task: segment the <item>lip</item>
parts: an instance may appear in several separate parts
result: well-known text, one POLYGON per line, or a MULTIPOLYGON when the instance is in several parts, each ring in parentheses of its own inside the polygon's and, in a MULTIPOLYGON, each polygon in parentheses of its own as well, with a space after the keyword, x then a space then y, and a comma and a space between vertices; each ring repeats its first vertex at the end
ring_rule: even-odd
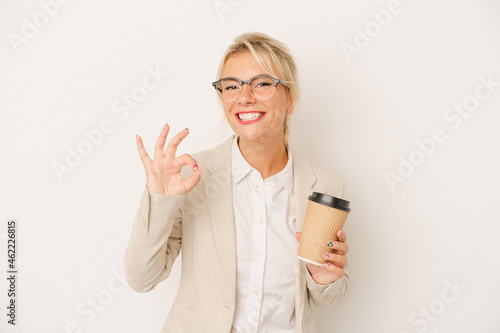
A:
POLYGON ((239 123, 245 125, 251 124, 259 121, 265 117, 266 113, 267 112, 257 111, 247 111, 243 112, 237 112, 235 115, 236 118, 239 123), (239 118, 239 116, 237 115, 241 113, 261 113, 263 114, 262 117, 252 120, 248 121, 244 121, 239 118))

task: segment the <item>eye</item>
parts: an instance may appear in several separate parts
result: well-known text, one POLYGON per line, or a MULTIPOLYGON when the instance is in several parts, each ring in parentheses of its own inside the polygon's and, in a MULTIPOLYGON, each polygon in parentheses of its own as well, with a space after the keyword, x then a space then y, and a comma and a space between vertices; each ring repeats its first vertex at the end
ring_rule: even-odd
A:
POLYGON ((271 79, 264 77, 260 77, 258 78, 257 78, 252 81, 252 85, 253 89, 259 90, 263 90, 269 88, 267 87, 273 86, 273 82, 271 79))
POLYGON ((231 79, 225 79, 227 80, 223 80, 220 85, 223 91, 232 91, 240 89, 240 86, 238 81, 231 79))

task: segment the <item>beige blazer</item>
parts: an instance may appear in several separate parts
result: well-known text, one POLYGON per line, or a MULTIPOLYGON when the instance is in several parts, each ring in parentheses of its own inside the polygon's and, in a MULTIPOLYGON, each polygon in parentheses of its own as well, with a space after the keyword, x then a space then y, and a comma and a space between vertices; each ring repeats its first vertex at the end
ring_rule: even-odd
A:
MULTIPOLYGON (((176 297, 161 332, 178 333, 200 332, 209 333, 229 333, 232 326, 235 309, 236 281, 236 250, 232 195, 231 160, 231 147, 234 136, 215 148, 192 155, 202 170, 201 182, 187 195, 163 195, 150 192, 145 188, 133 226, 133 230, 124 257, 124 269, 127 280, 132 289, 139 292, 148 292, 169 276, 173 264, 182 248, 181 282, 176 297)), ((296 278, 295 312, 298 333, 316 333, 311 306, 311 301, 317 306, 325 306, 341 298, 348 288, 349 268, 346 264, 344 277, 328 285, 317 285, 312 279, 303 261, 297 259, 295 268, 296 278)), ((342 177, 319 168, 302 158, 293 150, 294 193, 298 231, 302 230, 308 197, 314 190, 343 198, 344 182, 342 177)), ((182 175, 185 179, 192 172, 183 167, 182 175)))

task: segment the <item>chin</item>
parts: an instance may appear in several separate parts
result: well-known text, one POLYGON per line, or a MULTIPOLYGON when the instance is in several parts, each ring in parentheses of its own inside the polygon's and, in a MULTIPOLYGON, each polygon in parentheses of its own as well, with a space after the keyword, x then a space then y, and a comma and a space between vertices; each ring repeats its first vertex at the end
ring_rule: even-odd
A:
POLYGON ((270 141, 279 140, 283 138, 283 127, 279 126, 277 130, 281 135, 279 135, 266 126, 265 127, 256 125, 242 125, 238 123, 234 123, 230 122, 230 125, 233 130, 240 139, 248 142, 262 143, 267 144, 263 141, 270 141))

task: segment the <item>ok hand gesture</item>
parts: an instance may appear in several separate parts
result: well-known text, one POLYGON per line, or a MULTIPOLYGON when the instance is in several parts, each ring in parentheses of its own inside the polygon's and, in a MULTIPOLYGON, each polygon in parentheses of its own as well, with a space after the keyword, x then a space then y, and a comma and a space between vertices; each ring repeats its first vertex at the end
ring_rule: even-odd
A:
POLYGON ((136 135, 136 142, 140 157, 144 166, 147 178, 146 185, 149 190, 158 194, 181 195, 187 194, 190 191, 197 185, 201 178, 201 170, 198 169, 197 163, 190 155, 185 154, 175 158, 175 154, 178 146, 181 142, 190 132, 187 128, 176 135, 168 144, 165 152, 164 147, 169 130, 168 124, 165 124, 156 142, 154 153, 154 160, 152 160, 145 150, 141 137, 136 135), (188 179, 183 179, 180 175, 180 171, 184 165, 188 165, 195 171, 188 179))

